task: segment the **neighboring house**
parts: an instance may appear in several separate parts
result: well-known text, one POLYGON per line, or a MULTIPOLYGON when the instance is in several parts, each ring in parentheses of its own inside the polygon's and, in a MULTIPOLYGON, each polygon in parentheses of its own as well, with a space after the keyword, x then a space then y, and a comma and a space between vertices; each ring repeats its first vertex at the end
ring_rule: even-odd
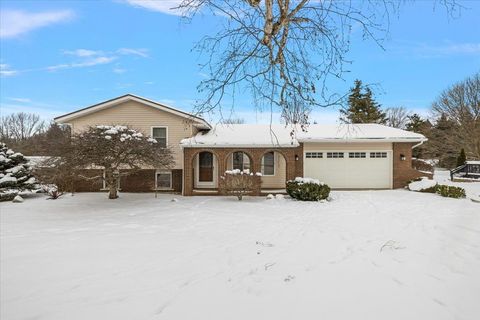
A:
MULTIPOLYGON (((424 174, 411 168, 412 149, 427 140, 423 135, 376 124, 334 125, 310 125, 307 132, 295 131, 283 125, 233 124, 212 126, 201 118, 144 98, 129 94, 55 118, 56 123, 69 124, 74 132, 79 132, 89 126, 120 124, 127 125, 155 138, 160 144, 171 147, 174 153, 175 165, 170 170, 146 168, 135 175, 123 177, 120 186, 123 191, 139 192, 156 190, 180 192, 185 195, 208 194, 218 193, 218 182, 226 170, 239 169, 262 173, 262 192, 284 191, 286 181, 298 176, 317 178, 336 189, 387 189, 403 187, 408 181, 424 174)), ((102 188, 101 184, 91 185, 79 185, 80 191, 94 191, 102 188)))

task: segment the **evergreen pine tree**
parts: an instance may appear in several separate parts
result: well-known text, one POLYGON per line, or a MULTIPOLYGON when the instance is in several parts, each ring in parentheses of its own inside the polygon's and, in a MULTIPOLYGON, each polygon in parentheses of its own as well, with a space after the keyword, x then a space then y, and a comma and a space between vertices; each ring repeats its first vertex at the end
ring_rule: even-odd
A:
POLYGON ((372 91, 369 87, 365 87, 360 80, 356 79, 354 83, 354 87, 350 91, 348 99, 348 108, 345 110, 340 110, 341 115, 340 119, 345 123, 374 123, 385 124, 387 120, 386 115, 381 109, 381 106, 374 100, 372 91))
POLYGON ((407 131, 417 132, 418 133, 422 133, 422 130, 426 122, 426 121, 421 118, 417 113, 415 113, 410 116, 408 116, 408 122, 405 127, 407 131))
POLYGON ((21 153, 16 153, 7 147, 4 143, 0 143, 0 201, 9 200, 13 199, 20 191, 27 190, 32 190, 36 188, 36 180, 33 176, 31 167, 29 166, 28 161, 21 153))
MULTIPOLYGON (((408 121, 405 127, 406 130, 422 134, 430 139, 432 126, 430 122, 421 118, 421 116, 416 113, 408 116, 408 121)), ((426 155, 426 150, 431 142, 427 140, 426 144, 417 147, 412 150, 412 156, 415 158, 423 158, 428 155, 426 155)))
POLYGON ((460 153, 458 157, 457 158, 457 167, 465 164, 466 160, 466 156, 464 148, 462 148, 460 153))
POLYGON ((455 122, 447 117, 444 113, 443 113, 432 128, 428 146, 431 155, 435 158, 439 159, 439 166, 447 168, 454 168, 457 162, 458 149, 456 140, 457 138, 457 127, 455 122))

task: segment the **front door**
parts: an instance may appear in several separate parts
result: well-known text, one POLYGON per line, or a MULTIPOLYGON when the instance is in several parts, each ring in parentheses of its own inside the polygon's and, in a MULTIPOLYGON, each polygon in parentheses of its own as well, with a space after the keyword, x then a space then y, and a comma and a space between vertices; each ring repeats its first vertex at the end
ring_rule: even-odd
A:
POLYGON ((199 182, 213 182, 213 154, 209 152, 200 152, 199 155, 199 182))

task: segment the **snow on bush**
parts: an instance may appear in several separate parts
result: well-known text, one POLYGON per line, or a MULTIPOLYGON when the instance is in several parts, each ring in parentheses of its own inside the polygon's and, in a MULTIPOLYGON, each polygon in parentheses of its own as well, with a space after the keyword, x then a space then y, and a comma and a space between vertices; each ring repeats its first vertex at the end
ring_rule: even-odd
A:
POLYGON ((244 195, 259 193, 260 190, 261 182, 261 174, 251 172, 247 169, 242 171, 238 169, 234 169, 225 171, 225 175, 221 177, 219 185, 219 189, 222 194, 229 195, 235 195, 241 201, 244 195))
POLYGON ((38 189, 37 181, 33 175, 31 166, 29 165, 29 161, 21 153, 17 153, 7 147, 4 143, 0 143, 0 201, 8 201, 13 200, 18 193, 25 190, 33 190, 38 189))
POLYGON ((436 187, 437 183, 435 180, 432 180, 426 177, 422 177, 421 180, 417 181, 414 181, 408 184, 408 189, 412 191, 417 191, 421 192, 426 190, 429 189, 436 187))
POLYGON ((287 193, 293 198, 302 201, 320 201, 328 198, 330 191, 329 186, 323 183, 316 179, 308 178, 304 178, 298 177, 294 179, 296 180, 287 181, 286 188, 287 193))
POLYGON ((318 181, 320 180, 312 178, 304 177, 297 177, 293 180, 296 182, 300 184, 306 183, 310 183, 315 184, 322 185, 325 183, 318 181))

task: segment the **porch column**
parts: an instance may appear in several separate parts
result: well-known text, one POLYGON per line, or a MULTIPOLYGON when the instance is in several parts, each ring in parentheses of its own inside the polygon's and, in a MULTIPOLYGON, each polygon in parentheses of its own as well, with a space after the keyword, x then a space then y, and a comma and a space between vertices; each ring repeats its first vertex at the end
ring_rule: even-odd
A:
POLYGON ((192 148, 184 148, 183 178, 183 195, 186 196, 192 196, 193 194, 193 169, 192 165, 193 161, 193 155, 196 149, 192 148))

